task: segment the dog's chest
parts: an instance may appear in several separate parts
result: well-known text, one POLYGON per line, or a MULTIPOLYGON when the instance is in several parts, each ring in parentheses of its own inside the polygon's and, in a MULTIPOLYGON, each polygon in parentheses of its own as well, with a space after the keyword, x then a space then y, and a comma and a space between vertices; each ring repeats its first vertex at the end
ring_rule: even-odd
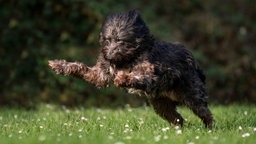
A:
POLYGON ((115 76, 119 73, 121 72, 126 73, 130 73, 131 72, 131 68, 117 68, 114 66, 110 66, 109 69, 110 74, 114 76, 115 76))
POLYGON ((117 74, 117 70, 112 66, 110 66, 109 70, 110 74, 115 76, 117 74))

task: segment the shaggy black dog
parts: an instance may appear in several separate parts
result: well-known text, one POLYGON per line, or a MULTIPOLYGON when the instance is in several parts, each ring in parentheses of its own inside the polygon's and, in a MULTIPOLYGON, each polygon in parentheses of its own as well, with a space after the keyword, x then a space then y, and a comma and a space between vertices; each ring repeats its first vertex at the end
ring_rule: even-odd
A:
POLYGON ((190 108, 204 123, 206 127, 211 128, 213 123, 212 115, 207 105, 207 95, 205 85, 205 77, 192 55, 183 45, 159 41, 155 40, 148 28, 137 11, 134 10, 127 13, 117 13, 109 15, 106 19, 102 27, 100 34, 100 41, 101 50, 96 65, 92 67, 89 67, 82 63, 78 62, 68 62, 64 60, 55 60, 49 61, 49 65, 55 72, 59 74, 79 76, 88 82, 94 84, 98 87, 106 87, 110 83, 114 83, 116 86, 124 88, 130 93, 134 93, 145 96, 147 97, 153 106, 157 114, 170 123, 177 124, 182 126, 184 121, 180 114, 176 110, 177 105, 183 104, 190 108))

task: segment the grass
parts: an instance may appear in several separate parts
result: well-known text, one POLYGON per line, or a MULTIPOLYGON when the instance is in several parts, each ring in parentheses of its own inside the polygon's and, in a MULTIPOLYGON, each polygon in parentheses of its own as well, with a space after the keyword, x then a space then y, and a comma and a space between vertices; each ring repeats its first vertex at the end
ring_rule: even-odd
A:
POLYGON ((133 108, 127 107, 123 109, 100 109, 94 108, 86 109, 82 108, 72 109, 61 108, 54 105, 41 105, 38 110, 33 111, 29 111, 14 109, 8 109, 4 108, 0 109, 0 144, 15 144, 40 143, 44 144, 49 143, 71 144, 72 143, 77 144, 81 143, 86 144, 102 143, 107 144, 150 144, 154 143, 197 144, 217 144, 221 143, 240 144, 251 144, 256 142, 256 105, 233 105, 225 107, 223 106, 210 106, 216 121, 217 127, 212 130, 208 130, 202 127, 202 122, 192 114, 192 112, 185 108, 180 108, 179 111, 187 121, 182 129, 174 126, 171 126, 156 115, 150 107, 133 108))

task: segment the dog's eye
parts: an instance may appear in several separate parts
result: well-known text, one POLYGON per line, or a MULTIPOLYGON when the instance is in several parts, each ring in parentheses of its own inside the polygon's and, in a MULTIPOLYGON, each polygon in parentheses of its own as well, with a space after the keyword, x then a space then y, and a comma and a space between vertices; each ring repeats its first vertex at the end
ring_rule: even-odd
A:
POLYGON ((107 38, 104 42, 104 43, 106 46, 110 44, 110 40, 108 39, 107 38))
POLYGON ((121 40, 125 42, 128 43, 133 43, 134 40, 131 38, 128 38, 121 40))
POLYGON ((120 40, 121 41, 117 41, 117 43, 122 45, 126 43, 124 41, 120 40))

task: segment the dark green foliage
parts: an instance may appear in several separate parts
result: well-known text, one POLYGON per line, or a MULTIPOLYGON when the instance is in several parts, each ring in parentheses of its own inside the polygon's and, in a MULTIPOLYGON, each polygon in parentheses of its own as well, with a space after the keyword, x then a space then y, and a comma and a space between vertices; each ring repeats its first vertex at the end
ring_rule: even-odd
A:
POLYGON ((123 101, 127 102, 127 100, 136 105, 141 104, 129 96, 117 90, 112 88, 104 90, 98 90, 92 86, 78 79, 59 76, 50 71, 47 65, 47 59, 64 59, 82 61, 89 65, 93 65, 98 54, 98 40, 99 30, 103 21, 107 14, 117 11, 126 11, 134 8, 138 8, 152 32, 158 39, 170 41, 179 41, 187 45, 189 49, 193 50, 194 54, 202 66, 206 71, 208 87, 211 99, 222 103, 226 103, 236 101, 245 101, 256 102, 256 94, 255 90, 256 82, 256 46, 255 42, 256 32, 256 15, 254 1, 250 0, 240 1, 236 0, 231 2, 227 1, 205 1, 194 0, 190 1, 184 0, 180 1, 170 0, 163 0, 156 2, 152 0, 146 1, 124 1, 121 3, 114 0, 100 1, 88 0, 64 0, 60 1, 44 0, 11 0, 7 1, 0 1, 0 74, 0 104, 31 106, 42 100, 48 102, 55 102, 72 106, 85 103, 98 106, 105 105, 117 105, 123 101))

